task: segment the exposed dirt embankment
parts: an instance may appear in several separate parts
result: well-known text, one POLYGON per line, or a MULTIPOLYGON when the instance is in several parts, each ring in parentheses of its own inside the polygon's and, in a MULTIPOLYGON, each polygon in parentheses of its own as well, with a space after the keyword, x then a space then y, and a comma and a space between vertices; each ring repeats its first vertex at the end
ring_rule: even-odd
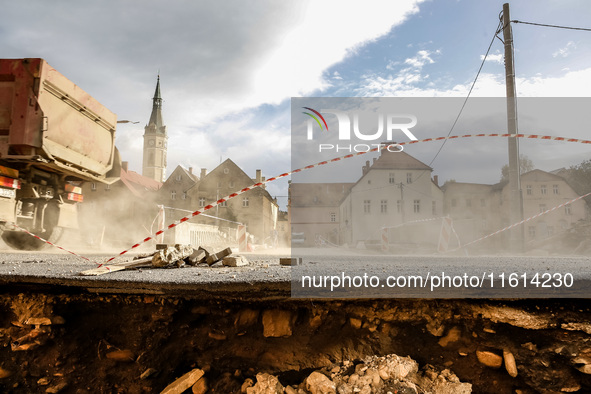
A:
POLYGON ((169 296, 40 294, 26 293, 2 293, 0 303, 0 391, 20 393, 51 392, 75 393, 116 392, 159 392, 182 376, 188 374, 184 385, 194 392, 236 393, 245 392, 255 393, 280 392, 292 393, 357 392, 442 393, 469 392, 469 382, 474 393, 590 392, 591 384, 591 312, 586 300, 519 300, 513 301, 453 300, 314 301, 289 299, 274 301, 229 301, 169 296))

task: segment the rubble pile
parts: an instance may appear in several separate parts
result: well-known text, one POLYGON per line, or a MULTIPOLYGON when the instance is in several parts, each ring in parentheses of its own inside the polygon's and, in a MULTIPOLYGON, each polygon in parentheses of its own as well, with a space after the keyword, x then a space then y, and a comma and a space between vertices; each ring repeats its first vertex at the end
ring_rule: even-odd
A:
POLYGON ((152 267, 153 268, 180 268, 184 266, 195 266, 201 264, 206 264, 212 266, 221 262, 224 266, 233 267, 240 267, 249 265, 248 261, 244 256, 238 255, 232 255, 232 251, 229 247, 219 250, 217 250, 210 246, 201 246, 196 249, 189 245, 185 245, 177 244, 173 246, 159 244, 154 252, 141 255, 128 262, 117 263, 81 272, 82 276, 95 276, 121 270, 152 267))
POLYGON ((394 354, 381 357, 371 356, 356 364, 346 359, 342 364, 315 371, 310 374, 298 385, 288 385, 284 387, 276 376, 265 373, 257 373, 255 382, 251 379, 246 379, 241 388, 241 393, 254 394, 350 394, 356 393, 369 394, 404 393, 409 394, 427 393, 438 394, 468 394, 472 392, 472 385, 468 383, 462 383, 457 376, 447 369, 439 372, 432 365, 427 365, 419 371, 418 363, 409 357, 400 357, 394 354))

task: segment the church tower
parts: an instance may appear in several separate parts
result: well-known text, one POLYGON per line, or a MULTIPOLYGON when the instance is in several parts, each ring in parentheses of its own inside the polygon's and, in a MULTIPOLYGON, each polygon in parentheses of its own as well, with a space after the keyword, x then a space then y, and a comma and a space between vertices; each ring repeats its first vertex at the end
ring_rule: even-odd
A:
POLYGON ((160 182, 164 182, 166 177, 167 155, 167 141, 166 126, 164 126, 162 115, 162 99, 160 91, 160 80, 159 75, 153 100, 153 107, 149 122, 145 127, 144 140, 142 175, 160 182))

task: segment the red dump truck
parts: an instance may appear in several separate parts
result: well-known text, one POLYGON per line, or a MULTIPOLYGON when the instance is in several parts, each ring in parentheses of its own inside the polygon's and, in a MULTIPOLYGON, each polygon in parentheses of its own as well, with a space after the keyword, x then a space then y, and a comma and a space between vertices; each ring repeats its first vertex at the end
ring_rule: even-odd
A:
POLYGON ((18 229, 14 224, 53 242, 57 240, 65 228, 78 228, 77 204, 83 201, 81 185, 84 181, 111 183, 117 180, 120 173, 120 160, 115 144, 116 115, 110 111, 42 59, 0 59, 0 226, 3 241, 13 248, 27 250, 39 249, 44 244, 18 229))

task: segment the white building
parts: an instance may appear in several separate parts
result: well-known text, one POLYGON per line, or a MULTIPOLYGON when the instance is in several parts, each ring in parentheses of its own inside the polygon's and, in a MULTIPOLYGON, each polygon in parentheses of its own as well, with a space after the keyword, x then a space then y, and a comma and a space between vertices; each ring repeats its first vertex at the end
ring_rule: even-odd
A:
POLYGON ((340 205, 341 238, 344 243, 355 245, 361 241, 367 244, 376 244, 381 242, 382 228, 389 228, 389 243, 419 243, 425 241, 430 244, 436 243, 436 234, 438 234, 440 222, 428 228, 422 224, 417 226, 418 221, 442 216, 443 200, 443 193, 431 176, 432 168, 404 152, 389 152, 384 149, 379 157, 363 166, 361 178, 356 182, 340 205), (438 228, 431 232, 431 227, 438 228))

